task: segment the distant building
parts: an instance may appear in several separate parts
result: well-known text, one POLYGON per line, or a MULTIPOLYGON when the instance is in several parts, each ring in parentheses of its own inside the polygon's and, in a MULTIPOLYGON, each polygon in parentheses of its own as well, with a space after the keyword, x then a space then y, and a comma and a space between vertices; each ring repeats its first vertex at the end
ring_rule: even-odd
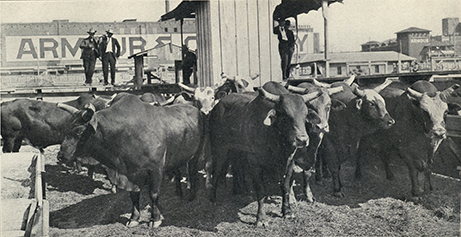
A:
POLYGON ((397 32, 397 38, 385 41, 384 42, 372 41, 367 42, 361 45, 362 52, 383 51, 391 51, 400 52, 404 54, 415 58, 421 63, 426 64, 423 68, 423 70, 461 70, 461 23, 459 22, 459 18, 444 18, 442 21, 442 35, 432 36, 430 34, 430 30, 413 27, 397 32))
MULTIPOLYGON (((397 67, 399 62, 402 64, 401 72, 409 72, 411 68, 411 62, 415 61, 416 58, 395 52, 391 51, 385 51, 381 52, 358 52, 336 53, 329 53, 329 65, 330 70, 329 75, 332 77, 341 77, 353 74, 368 75, 393 73, 398 71, 397 67)), ((323 77, 326 75, 325 70, 326 66, 323 54, 305 54, 296 65, 292 60, 292 74, 295 79, 298 78, 323 77)))

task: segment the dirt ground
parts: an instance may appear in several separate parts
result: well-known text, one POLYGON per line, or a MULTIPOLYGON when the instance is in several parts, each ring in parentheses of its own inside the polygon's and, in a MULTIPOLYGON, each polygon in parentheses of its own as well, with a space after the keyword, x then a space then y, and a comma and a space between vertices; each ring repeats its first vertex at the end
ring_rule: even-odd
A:
MULTIPOLYGON (((453 177, 432 175, 434 191, 424 195, 417 203, 411 201, 409 176, 406 167, 398 161, 394 161, 392 166, 397 178, 392 182, 385 179, 383 167, 380 161, 371 159, 365 162, 364 177, 361 181, 353 180, 354 162, 345 162, 342 167, 341 174, 345 198, 333 197, 331 179, 326 179, 323 185, 311 181, 312 191, 316 199, 315 203, 304 202, 299 185, 294 188, 299 201, 294 209, 296 219, 286 219, 281 217, 281 204, 280 189, 277 184, 268 187, 269 198, 266 202, 265 210, 268 215, 268 226, 261 228, 251 225, 255 220, 257 205, 251 192, 240 195, 232 195, 232 182, 230 178, 218 190, 218 198, 215 204, 209 203, 202 178, 197 200, 190 202, 175 195, 174 186, 169 180, 165 179, 160 194, 160 206, 165 219, 158 229, 148 229, 148 222, 150 207, 146 193, 142 193, 142 221, 140 226, 128 229, 124 224, 128 221, 131 210, 129 194, 121 189, 113 195, 108 188, 109 183, 102 174, 97 173, 94 182, 84 175, 72 173, 57 164, 56 156, 59 146, 53 146, 46 149, 46 166, 47 198, 50 204, 50 236, 460 236, 460 179, 455 166, 461 164, 455 155, 442 146, 436 162, 436 171, 453 177)), ((8 185, 2 185, 2 199, 28 197, 28 180, 10 178, 8 185)), ((21 152, 33 151, 30 146, 21 147, 21 152)), ((298 185, 301 177, 296 175, 298 185)))

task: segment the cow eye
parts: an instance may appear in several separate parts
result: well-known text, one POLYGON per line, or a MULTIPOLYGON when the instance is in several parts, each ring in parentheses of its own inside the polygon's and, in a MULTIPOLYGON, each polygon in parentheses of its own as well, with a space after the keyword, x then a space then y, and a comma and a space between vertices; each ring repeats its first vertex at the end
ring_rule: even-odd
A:
POLYGON ((370 105, 368 106, 374 106, 375 104, 375 103, 371 101, 367 103, 370 105))

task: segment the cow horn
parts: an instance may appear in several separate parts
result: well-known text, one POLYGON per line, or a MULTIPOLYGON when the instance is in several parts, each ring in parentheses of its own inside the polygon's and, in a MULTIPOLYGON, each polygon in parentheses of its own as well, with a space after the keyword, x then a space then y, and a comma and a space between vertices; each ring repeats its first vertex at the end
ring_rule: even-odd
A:
POLYGON ((421 99, 423 95, 424 94, 410 88, 407 88, 407 92, 413 97, 418 98, 416 99, 421 99))
POLYGON ((261 91, 263 96, 269 100, 274 102, 278 102, 280 99, 280 95, 277 95, 270 93, 261 87, 260 90, 261 91))
POLYGON ((448 98, 448 97, 452 96, 454 91, 459 88, 459 85, 457 84, 455 84, 442 91, 441 95, 440 93, 440 97, 443 101, 447 102, 448 98))
POLYGON ((326 83, 322 82, 319 81, 314 78, 313 81, 313 83, 315 86, 327 88, 331 88, 331 84, 326 83))
POLYGON ((158 105, 163 106, 173 103, 176 98, 175 96, 171 96, 168 100, 161 102, 158 103, 160 104, 158 105))
POLYGON ((117 93, 114 93, 111 97, 111 99, 110 100, 106 102, 105 107, 107 108, 111 106, 114 99, 117 95, 117 93))
POLYGON ((356 75, 352 75, 349 79, 344 80, 344 81, 347 85, 351 86, 355 79, 356 75))
POLYGON ((57 104, 57 108, 58 107, 67 111, 71 113, 72 114, 74 114, 79 111, 78 109, 72 106, 62 103, 58 102, 57 104))
POLYGON ((376 86, 373 90, 374 90, 379 93, 384 89, 391 84, 392 84, 393 80, 389 79, 391 78, 386 78, 386 80, 380 85, 376 86))
POLYGON ((185 90, 189 92, 194 93, 195 91, 195 89, 191 87, 185 85, 181 83, 177 83, 178 85, 179 86, 185 90))
POLYGON ((338 87, 328 88, 327 91, 328 89, 328 94, 331 95, 341 92, 344 90, 342 86, 340 86, 338 87))
POLYGON ((306 94, 302 95, 303 101, 306 102, 310 101, 318 97, 322 92, 320 90, 318 91, 313 92, 306 94))
POLYGON ((309 90, 306 88, 298 87, 289 85, 288 84, 287 89, 293 92, 304 94, 305 93, 309 90))
POLYGON ((360 97, 364 97, 365 95, 365 94, 364 90, 362 90, 357 87, 355 87, 353 91, 354 94, 360 97))

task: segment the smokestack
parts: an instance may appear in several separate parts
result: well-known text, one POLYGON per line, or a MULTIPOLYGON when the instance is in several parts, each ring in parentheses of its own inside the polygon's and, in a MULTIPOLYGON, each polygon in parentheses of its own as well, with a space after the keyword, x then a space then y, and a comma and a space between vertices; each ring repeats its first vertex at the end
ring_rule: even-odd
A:
POLYGON ((165 11, 166 13, 169 12, 169 0, 165 0, 165 11))

